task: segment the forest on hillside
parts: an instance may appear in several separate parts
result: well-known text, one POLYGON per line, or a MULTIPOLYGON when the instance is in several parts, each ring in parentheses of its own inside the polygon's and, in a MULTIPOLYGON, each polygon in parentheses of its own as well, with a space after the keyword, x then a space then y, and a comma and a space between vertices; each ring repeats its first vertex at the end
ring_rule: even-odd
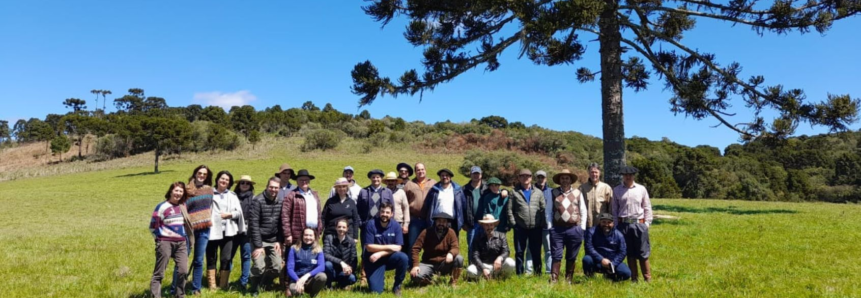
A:
MULTIPOLYGON (((13 124, 0 120, 0 142, 3 148, 25 143, 44 142, 46 150, 59 154, 77 146, 77 154, 66 160, 96 162, 155 151, 155 172, 160 157, 187 152, 233 150, 245 144, 255 145, 267 136, 304 138, 303 151, 335 149, 345 137, 364 141, 361 153, 372 154, 375 148, 390 146, 408 146, 413 149, 462 154, 465 160, 459 172, 465 173, 472 164, 482 166, 486 176, 494 175, 511 184, 517 168, 546 169, 550 175, 564 168, 572 169, 585 182, 586 164, 603 162, 602 139, 572 131, 560 132, 509 121, 499 116, 484 116, 465 123, 439 122, 431 124, 394 117, 373 118, 366 109, 355 115, 341 112, 327 104, 321 109, 309 100, 300 107, 284 109, 278 105, 257 111, 253 106, 235 106, 226 111, 220 107, 195 105, 171 108, 162 97, 145 96, 144 89, 131 88, 127 94, 113 100, 116 112, 104 113, 109 90, 92 90, 96 98, 95 109, 87 109, 87 100, 70 98, 60 102, 71 110, 65 115, 50 114, 41 119, 20 120, 13 124), (85 156, 83 147, 87 138, 95 140, 95 153, 85 156), (102 109, 97 107, 101 95, 102 109)), ((700 198, 781 201, 859 202, 861 195, 861 132, 841 132, 812 136, 802 136, 785 139, 755 140, 742 144, 734 144, 722 149, 709 146, 687 147, 665 138, 658 142, 636 137, 626 139, 627 163, 639 168, 638 182, 648 187, 652 197, 669 198, 700 198)))

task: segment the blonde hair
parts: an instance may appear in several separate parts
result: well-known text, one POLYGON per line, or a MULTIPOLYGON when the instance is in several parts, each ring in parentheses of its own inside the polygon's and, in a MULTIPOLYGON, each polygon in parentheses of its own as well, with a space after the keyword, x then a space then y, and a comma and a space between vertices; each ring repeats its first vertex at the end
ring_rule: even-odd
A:
MULTIPOLYGON (((317 235, 317 231, 314 229, 306 227, 303 231, 303 239, 305 231, 310 230, 313 232, 314 236, 314 240, 311 245, 312 247, 311 249, 313 253, 317 254, 322 252, 322 248, 319 243, 317 235)), ((303 243, 302 239, 292 246, 294 247, 295 252, 299 252, 301 250, 303 243)))

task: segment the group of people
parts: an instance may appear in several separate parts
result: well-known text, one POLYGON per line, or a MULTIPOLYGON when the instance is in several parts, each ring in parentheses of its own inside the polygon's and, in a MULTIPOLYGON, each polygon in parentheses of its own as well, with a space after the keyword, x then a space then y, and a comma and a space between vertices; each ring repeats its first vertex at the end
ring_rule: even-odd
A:
POLYGON ((242 273, 237 284, 253 296, 257 296, 261 287, 272 286, 277 277, 281 282, 286 296, 307 294, 314 297, 324 288, 344 288, 362 280, 372 292, 383 293, 385 286, 385 271, 395 270, 393 293, 399 296, 407 273, 418 286, 433 283, 435 276, 450 276, 449 283, 456 286, 468 261, 465 278, 471 280, 504 278, 530 273, 541 276, 545 265, 552 284, 560 279, 562 259, 566 261, 565 280, 572 281, 581 244, 585 250, 581 268, 587 277, 599 273, 615 281, 637 280, 641 269, 644 281, 651 281, 649 229, 652 219, 651 204, 647 190, 635 181, 636 167, 622 168, 623 183, 613 188, 600 180, 600 167, 594 163, 588 166, 589 181, 574 188, 578 176, 566 169, 551 177, 558 187, 550 188, 546 171, 520 170, 514 188, 510 191, 502 188, 502 181, 494 177, 484 180, 481 169, 475 166, 470 169, 470 182, 462 186, 452 181, 454 173, 447 169, 437 170, 438 182, 427 176, 426 165, 399 163, 395 172, 385 173, 377 168, 368 172, 369 186, 361 188, 354 179, 354 169, 348 165, 323 199, 310 185, 315 178, 307 169, 296 170, 284 163, 258 195, 253 194, 255 182, 247 175, 242 175, 237 182, 229 171, 222 171, 213 176, 209 167, 203 165, 196 167, 187 183, 181 181, 170 183, 164 201, 156 206, 150 225, 156 246, 156 262, 151 284, 153 297, 161 297, 161 284, 170 258, 176 263, 170 293, 184 298, 187 275, 191 272, 191 294, 199 294, 202 287, 204 256, 209 290, 227 289, 234 255, 240 251, 242 273), (461 252, 459 238, 461 230, 467 235, 466 257, 461 252), (507 234, 512 229, 514 239, 514 259, 510 257, 507 234), (548 259, 542 263, 542 251, 548 259), (194 256, 189 267, 188 258, 194 256))

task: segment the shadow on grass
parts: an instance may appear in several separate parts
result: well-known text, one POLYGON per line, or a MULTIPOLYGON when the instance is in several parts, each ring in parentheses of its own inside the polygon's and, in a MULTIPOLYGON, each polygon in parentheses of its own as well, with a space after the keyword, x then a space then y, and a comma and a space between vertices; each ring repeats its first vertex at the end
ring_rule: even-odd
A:
POLYGON ((164 173, 168 173, 175 172, 174 170, 163 170, 158 173, 150 172, 145 172, 129 174, 115 176, 115 178, 124 178, 135 177, 144 176, 155 175, 164 173))
POLYGON ((670 205, 656 205, 652 208, 657 211, 662 211, 686 213, 726 213, 734 215, 747 215, 770 214, 793 214, 798 212, 794 210, 782 209, 739 209, 734 206, 724 207, 715 207, 699 208, 670 205))
POLYGON ((654 218, 652 222, 652 225, 666 225, 679 226, 683 226, 690 225, 690 223, 686 221, 683 221, 679 219, 666 219, 654 218))

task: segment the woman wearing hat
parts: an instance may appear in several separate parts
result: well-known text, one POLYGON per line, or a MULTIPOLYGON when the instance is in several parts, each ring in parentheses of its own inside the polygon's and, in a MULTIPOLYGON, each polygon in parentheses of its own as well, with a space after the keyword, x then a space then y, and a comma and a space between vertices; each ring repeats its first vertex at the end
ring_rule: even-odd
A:
POLYGON ((335 194, 326 200, 322 213, 322 219, 325 227, 323 235, 337 235, 337 227, 339 219, 346 219, 350 228, 348 232, 352 239, 358 239, 359 235, 357 225, 360 221, 358 210, 354 200, 349 196, 349 191, 350 183, 347 179, 342 177, 337 179, 334 184, 335 194))
POLYGON ((563 255, 563 250, 565 251, 566 267, 565 278, 571 284, 576 264, 576 258, 579 252, 587 222, 588 211, 583 197, 578 189, 572 187, 573 182, 577 180, 577 176, 566 169, 553 176, 553 181, 561 186, 552 190, 553 201, 552 211, 552 227, 550 231, 552 260, 550 282, 556 282, 560 273, 561 262, 563 255))
POLYGON ((321 210, 321 203, 317 192, 310 188, 310 183, 315 177, 309 173, 307 169, 302 169, 297 172, 296 177, 297 187, 286 194, 283 201, 281 214, 284 237, 285 247, 301 242, 304 228, 310 228, 316 230, 318 235, 322 230, 323 224, 321 210))
MULTIPOLYGON (((251 244, 248 235, 248 225, 246 221, 245 229, 246 233, 241 234, 236 237, 235 246, 239 247, 239 250, 241 258, 241 275, 239 280, 240 284, 243 289, 247 287, 250 278, 251 260, 251 244)), ((252 202, 254 195, 254 183, 250 175, 242 175, 239 180, 234 190, 239 200, 243 215, 247 221, 247 217, 251 212, 252 206, 252 202)), ((238 251, 234 248, 234 254, 238 251)))

